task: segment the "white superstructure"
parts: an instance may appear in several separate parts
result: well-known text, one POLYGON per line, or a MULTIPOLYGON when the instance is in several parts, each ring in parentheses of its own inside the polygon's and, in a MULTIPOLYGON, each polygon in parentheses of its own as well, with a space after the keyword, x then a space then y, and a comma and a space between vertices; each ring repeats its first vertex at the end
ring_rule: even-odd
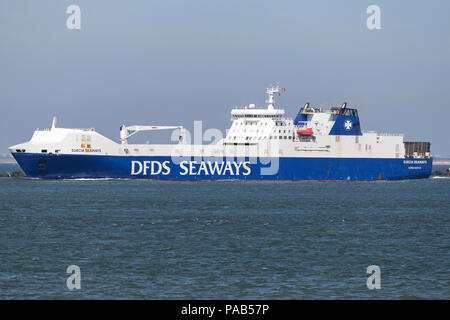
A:
MULTIPOLYGON (((267 145, 279 145, 279 154, 283 156, 294 157, 306 156, 311 157, 358 157, 399 158, 404 157, 405 153, 402 134, 381 134, 374 131, 362 131, 362 135, 331 135, 330 132, 335 124, 334 118, 340 108, 324 111, 319 108, 311 108, 308 104, 299 112, 306 117, 306 121, 296 121, 285 116, 285 111, 275 106, 274 94, 279 93, 281 89, 277 86, 267 89, 268 96, 266 108, 256 108, 254 104, 238 109, 231 109, 232 124, 225 138, 215 145, 189 145, 185 140, 185 129, 181 126, 121 126, 120 135, 120 143, 116 143, 100 134, 93 129, 69 129, 56 127, 54 119, 51 129, 41 130, 36 130, 30 141, 9 148, 13 152, 49 153, 62 154, 141 155, 170 155, 175 151, 193 155, 205 154, 217 156, 221 155, 234 154, 236 149, 241 146, 247 146, 260 156, 267 155, 267 145), (179 130, 179 144, 129 144, 128 139, 138 132, 153 130, 179 130), (313 134, 305 136, 298 135, 298 131, 310 128, 313 134)), ((344 124, 344 128, 351 129, 352 123, 344 124)))

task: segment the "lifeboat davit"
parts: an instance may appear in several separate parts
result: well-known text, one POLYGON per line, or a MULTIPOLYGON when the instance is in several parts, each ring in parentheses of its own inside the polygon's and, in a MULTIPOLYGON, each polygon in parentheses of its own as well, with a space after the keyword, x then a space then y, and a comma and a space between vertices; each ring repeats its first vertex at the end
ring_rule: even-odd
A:
POLYGON ((297 131, 297 135, 300 136, 311 136, 313 134, 312 129, 313 128, 308 128, 306 129, 301 129, 297 131))

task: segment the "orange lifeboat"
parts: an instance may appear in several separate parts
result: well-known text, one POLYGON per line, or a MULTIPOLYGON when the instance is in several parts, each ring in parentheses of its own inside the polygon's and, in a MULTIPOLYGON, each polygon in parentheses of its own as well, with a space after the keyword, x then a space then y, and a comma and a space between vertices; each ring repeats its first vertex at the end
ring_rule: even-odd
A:
POLYGON ((297 135, 300 136, 311 136, 313 134, 312 129, 313 128, 308 128, 306 129, 301 129, 297 131, 297 135))

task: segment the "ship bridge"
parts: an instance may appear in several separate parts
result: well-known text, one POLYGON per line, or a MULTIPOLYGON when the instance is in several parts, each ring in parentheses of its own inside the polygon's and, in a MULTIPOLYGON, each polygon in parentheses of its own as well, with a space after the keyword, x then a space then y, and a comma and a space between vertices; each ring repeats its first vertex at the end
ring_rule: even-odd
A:
POLYGON ((231 114, 233 123, 224 141, 225 144, 232 144, 236 145, 243 144, 247 145, 256 144, 260 142, 274 139, 281 140, 294 140, 295 136, 292 119, 286 118, 284 109, 275 107, 275 102, 274 98, 275 94, 286 91, 278 86, 274 86, 267 89, 268 99, 266 100, 267 108, 256 108, 255 104, 251 104, 240 109, 238 108, 232 109, 231 114))
POLYGON ((231 110, 232 120, 241 119, 245 118, 245 119, 249 120, 266 118, 279 119, 285 114, 285 111, 281 109, 267 110, 269 109, 257 109, 256 110, 255 105, 250 104, 248 107, 244 107, 244 109, 235 109, 231 110))
MULTIPOLYGON (((242 109, 232 109, 231 114, 232 116, 232 120, 244 118, 251 120, 255 118, 265 118, 280 119, 285 113, 284 109, 275 108, 275 104, 274 95, 276 94, 280 94, 280 90, 279 86, 275 86, 270 88, 265 91, 268 95, 268 99, 266 100, 267 108, 256 108, 255 104, 250 104, 242 109)), ((280 89, 283 91, 286 89, 280 89)))

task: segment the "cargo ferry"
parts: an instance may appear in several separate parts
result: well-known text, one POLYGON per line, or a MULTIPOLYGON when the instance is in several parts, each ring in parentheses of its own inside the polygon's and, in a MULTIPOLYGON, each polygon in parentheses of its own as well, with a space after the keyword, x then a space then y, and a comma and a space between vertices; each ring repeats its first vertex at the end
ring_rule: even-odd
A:
POLYGON ((347 103, 326 110, 305 104, 294 118, 285 117, 285 110, 275 105, 275 97, 285 90, 276 85, 267 89, 266 106, 259 108, 252 104, 231 110, 232 123, 225 136, 213 144, 191 143, 186 129, 178 125, 171 126, 137 125, 120 127, 120 141, 116 142, 91 129, 57 128, 55 117, 50 129, 36 130, 29 141, 9 147, 10 151, 27 176, 33 178, 52 179, 109 178, 179 180, 281 180, 302 181, 306 180, 329 181, 419 179, 429 177, 432 169, 432 158, 429 142, 405 142, 402 134, 389 134, 372 131, 362 131, 357 109, 347 107, 347 103), (128 140, 139 131, 169 130, 178 137, 173 144, 131 144, 128 140))

